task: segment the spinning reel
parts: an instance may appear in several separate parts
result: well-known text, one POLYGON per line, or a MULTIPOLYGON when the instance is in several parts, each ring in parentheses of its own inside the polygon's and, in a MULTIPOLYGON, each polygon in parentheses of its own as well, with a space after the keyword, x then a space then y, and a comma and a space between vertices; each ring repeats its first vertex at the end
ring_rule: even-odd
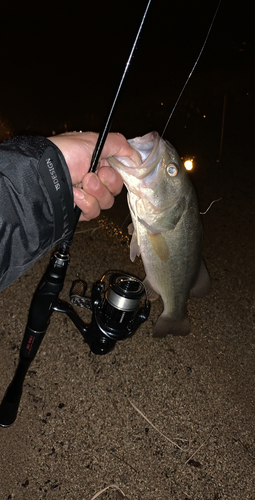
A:
POLYGON ((82 325, 75 324, 82 334, 85 340, 90 346, 92 352, 96 354, 104 354, 114 347, 116 341, 125 339, 133 334, 141 324, 148 318, 150 310, 150 303, 147 298, 143 307, 140 307, 141 300, 145 293, 145 289, 143 283, 138 279, 130 275, 113 272, 115 273, 110 276, 108 289, 105 291, 104 281, 106 274, 92 287, 91 299, 84 298, 87 286, 84 281, 78 280, 74 282, 70 293, 70 297, 72 304, 92 310, 92 320, 89 326, 84 328, 82 325))

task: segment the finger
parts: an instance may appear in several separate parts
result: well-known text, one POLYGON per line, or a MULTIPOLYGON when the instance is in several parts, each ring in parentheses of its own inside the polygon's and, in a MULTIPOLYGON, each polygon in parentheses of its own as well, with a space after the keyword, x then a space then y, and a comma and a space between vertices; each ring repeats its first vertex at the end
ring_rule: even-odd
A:
POLYGON ((125 137, 122 134, 118 133, 109 133, 102 151, 102 158, 107 158, 113 156, 128 156, 128 157, 132 156, 132 155, 134 151, 127 141, 125 137))
MULTIPOLYGON (((74 132, 72 133, 67 133, 57 136, 49 137, 48 139, 55 144, 62 152, 68 165, 73 185, 77 184, 81 181, 88 171, 90 166, 91 158, 93 152, 98 138, 98 134, 91 132, 80 133, 74 132)), ((100 165, 106 164, 105 158, 116 155, 119 156, 132 156, 135 152, 122 134, 114 133, 110 133, 107 137, 101 156, 100 165)))
POLYGON ((107 186, 102 182, 96 174, 92 173, 88 173, 84 178, 82 183, 83 187, 83 191, 90 195, 95 197, 101 209, 106 209, 110 208, 113 204, 114 200, 114 196, 109 190, 107 186))
POLYGON ((105 166, 100 168, 98 172, 98 176, 100 180, 108 189, 111 193, 115 196, 121 192, 123 186, 123 182, 121 177, 112 167, 108 166, 105 166))
POLYGON ((81 220, 88 221, 99 216, 100 212, 100 207, 98 202, 96 198, 86 193, 81 189, 77 188, 73 188, 74 202, 81 210, 82 214, 81 215, 81 220))

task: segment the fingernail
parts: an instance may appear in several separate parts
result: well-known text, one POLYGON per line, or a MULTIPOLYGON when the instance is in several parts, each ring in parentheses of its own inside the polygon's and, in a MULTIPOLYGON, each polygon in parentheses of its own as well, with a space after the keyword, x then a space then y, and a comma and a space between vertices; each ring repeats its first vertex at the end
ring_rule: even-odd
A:
POLYGON ((100 173, 100 178, 103 182, 106 185, 113 184, 116 180, 116 175, 115 171, 111 168, 107 167, 109 168, 102 168, 102 170, 100 173))
POLYGON ((77 198, 79 200, 83 200, 84 198, 84 191, 78 188, 74 188, 73 190, 75 198, 77 198))
POLYGON ((98 188, 99 184, 99 180, 97 176, 98 175, 91 175, 88 180, 88 186, 92 189, 94 190, 98 188))
POLYGON ((110 169, 107 173, 107 183, 114 183, 116 179, 116 174, 114 170, 112 169, 110 169))

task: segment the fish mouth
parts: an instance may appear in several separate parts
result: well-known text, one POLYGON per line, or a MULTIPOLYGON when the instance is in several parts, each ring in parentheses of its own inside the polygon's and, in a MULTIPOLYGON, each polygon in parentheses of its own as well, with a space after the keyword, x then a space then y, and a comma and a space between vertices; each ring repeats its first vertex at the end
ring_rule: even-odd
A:
POLYGON ((163 152, 161 145, 162 140, 157 132, 151 132, 143 136, 128 140, 129 144, 133 148, 134 152, 131 157, 114 157, 108 159, 109 163, 122 173, 126 173, 138 179, 142 179, 148 176, 155 168, 159 162, 163 152))
POLYGON ((140 160, 140 164, 136 163, 134 175, 139 179, 143 179, 147 176, 154 170, 158 163, 160 158, 160 150, 159 146, 161 140, 159 135, 157 132, 153 131, 141 137, 138 137, 134 139, 131 139, 128 141, 132 148, 139 154, 140 160))
POLYGON ((139 152, 141 159, 143 163, 147 160, 152 153, 154 148, 157 147, 159 141, 159 137, 158 133, 155 131, 147 134, 141 137, 137 137, 133 139, 128 140, 128 141, 132 148, 139 152))

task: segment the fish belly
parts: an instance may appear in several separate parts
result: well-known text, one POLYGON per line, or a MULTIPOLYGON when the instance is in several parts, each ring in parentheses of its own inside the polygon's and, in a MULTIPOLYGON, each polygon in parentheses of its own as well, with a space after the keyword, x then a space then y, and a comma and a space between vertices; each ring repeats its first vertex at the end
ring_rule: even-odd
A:
POLYGON ((198 218, 191 217, 184 214, 180 221, 174 229, 166 232, 153 235, 149 234, 145 228, 139 228, 140 236, 140 240, 139 244, 142 258, 146 274, 146 281, 156 293, 161 296, 164 306, 163 312, 159 318, 155 327, 154 336, 163 337, 171 333, 177 335, 187 335, 189 332, 189 324, 186 311, 186 302, 192 287, 196 281, 202 261, 202 229, 201 224, 198 218))

